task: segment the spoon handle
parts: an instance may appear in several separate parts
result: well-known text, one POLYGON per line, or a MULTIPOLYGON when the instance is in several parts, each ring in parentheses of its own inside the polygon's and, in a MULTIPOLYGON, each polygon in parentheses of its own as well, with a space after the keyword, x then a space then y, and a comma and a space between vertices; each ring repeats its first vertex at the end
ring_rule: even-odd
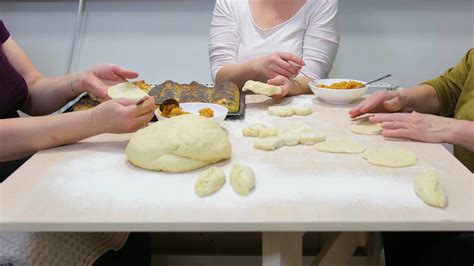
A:
POLYGON ((368 85, 373 83, 387 78, 393 76, 390 74, 388 74, 384 76, 369 82, 365 83, 365 85, 368 85))

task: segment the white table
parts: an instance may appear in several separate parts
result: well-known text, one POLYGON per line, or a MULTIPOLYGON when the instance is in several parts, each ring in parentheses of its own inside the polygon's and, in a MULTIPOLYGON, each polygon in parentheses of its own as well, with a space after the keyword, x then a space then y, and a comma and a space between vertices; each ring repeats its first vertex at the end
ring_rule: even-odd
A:
POLYGON ((131 166, 126 160, 124 150, 131 135, 115 135, 107 134, 91 138, 75 144, 38 152, 0 186, 1 200, 1 230, 55 231, 257 231, 274 233, 264 235, 264 254, 273 254, 273 259, 264 260, 265 265, 276 265, 288 258, 293 261, 294 254, 300 252, 301 232, 312 231, 452 230, 474 230, 474 176, 441 145, 409 141, 389 141, 380 136, 357 135, 349 131, 350 122, 347 112, 351 106, 334 106, 325 104, 308 95, 286 99, 282 104, 310 104, 316 112, 310 116, 304 117, 279 118, 266 115, 266 109, 274 101, 264 96, 247 96, 246 120, 225 121, 222 126, 228 131, 233 150, 231 159, 217 164, 228 174, 234 163, 247 164, 255 170, 257 179, 256 189, 249 197, 242 197, 233 192, 228 181, 221 191, 210 197, 200 198, 193 193, 193 185, 202 169, 188 173, 174 174, 146 171, 131 166), (315 130, 325 133, 328 138, 349 138, 360 141, 367 147, 385 146, 406 148, 416 153, 419 159, 417 166, 395 169, 372 166, 359 155, 321 153, 308 146, 284 147, 274 152, 266 152, 253 149, 253 139, 241 137, 241 129, 253 123, 263 123, 281 128, 309 125, 315 130), (433 170, 438 173, 448 198, 448 205, 444 210, 427 206, 415 195, 412 183, 415 175, 426 170, 433 170), (295 243, 295 250, 289 252, 284 243, 295 243))

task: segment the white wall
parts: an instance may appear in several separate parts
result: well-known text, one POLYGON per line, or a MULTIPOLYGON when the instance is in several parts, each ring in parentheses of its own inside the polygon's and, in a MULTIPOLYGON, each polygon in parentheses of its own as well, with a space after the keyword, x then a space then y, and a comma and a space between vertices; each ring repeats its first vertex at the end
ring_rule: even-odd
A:
MULTIPOLYGON (((342 33, 340 49, 331 75, 366 80, 387 73, 395 74, 390 81, 400 85, 409 86, 442 73, 449 66, 455 64, 468 49, 474 46, 474 2, 470 0, 445 1, 441 0, 358 0, 339 0, 342 33)), ((84 34, 79 46, 78 68, 82 69, 101 62, 112 62, 122 64, 140 72, 143 79, 154 82, 159 82, 168 79, 184 82, 195 80, 202 82, 210 82, 207 46, 209 26, 214 0, 159 0, 143 2, 123 1, 118 2, 106 1, 87 1, 84 34)), ((0 2, 0 17, 29 54, 36 65, 46 74, 57 75, 65 73, 72 40, 77 6, 77 1, 55 2, 36 1, 0 2)))

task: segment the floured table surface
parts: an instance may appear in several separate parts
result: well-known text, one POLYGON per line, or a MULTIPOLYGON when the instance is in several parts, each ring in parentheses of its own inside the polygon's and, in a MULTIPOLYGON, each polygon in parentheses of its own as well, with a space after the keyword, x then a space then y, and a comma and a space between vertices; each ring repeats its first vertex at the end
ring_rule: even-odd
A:
POLYGON ((291 97, 278 104, 309 105, 316 111, 312 115, 281 118, 268 115, 266 110, 275 101, 263 96, 247 96, 246 120, 226 121, 222 124, 229 134, 233 150, 231 160, 215 164, 226 171, 227 182, 219 192, 206 198, 200 198, 194 194, 194 183, 205 168, 188 173, 174 174, 141 170, 129 164, 123 153, 131 134, 120 135, 104 134, 75 144, 42 151, 36 154, 0 186, 1 208, 1 230, 90 231, 319 231, 432 230, 474 230, 474 176, 441 145, 409 141, 385 141, 382 136, 360 135, 350 132, 350 120, 347 113, 351 106, 335 106, 319 102, 313 95, 291 97), (316 151, 310 146, 283 147, 271 153, 253 149, 253 138, 242 137, 241 129, 256 122, 284 129, 305 125, 325 134, 327 138, 347 138, 359 141, 367 148, 389 146, 411 150, 419 157, 417 165, 398 169, 373 166, 363 159, 361 154, 333 154, 316 151), (426 170, 435 170, 448 196, 447 208, 441 209, 428 206, 416 196, 413 186, 413 177, 426 170), (254 169, 256 176, 256 190, 247 197, 240 196, 232 190, 228 179, 233 163, 249 165, 254 169))

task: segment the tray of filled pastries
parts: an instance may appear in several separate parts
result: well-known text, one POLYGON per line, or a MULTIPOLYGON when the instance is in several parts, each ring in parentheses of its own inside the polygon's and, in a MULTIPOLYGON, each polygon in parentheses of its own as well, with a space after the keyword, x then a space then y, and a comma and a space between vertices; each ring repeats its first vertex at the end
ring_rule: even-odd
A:
MULTIPOLYGON (((226 119, 236 119, 243 118, 245 114, 245 95, 238 86, 231 82, 227 81, 213 85, 214 84, 201 84, 194 81, 188 84, 183 84, 168 80, 160 84, 150 84, 143 81, 138 81, 132 82, 138 87, 149 95, 155 97, 155 103, 158 107, 163 102, 168 99, 174 99, 181 103, 212 103, 221 105, 226 107, 229 111, 226 119)), ((66 111, 78 111, 90 109, 100 104, 103 101, 93 95, 85 94, 73 105, 66 111)))

